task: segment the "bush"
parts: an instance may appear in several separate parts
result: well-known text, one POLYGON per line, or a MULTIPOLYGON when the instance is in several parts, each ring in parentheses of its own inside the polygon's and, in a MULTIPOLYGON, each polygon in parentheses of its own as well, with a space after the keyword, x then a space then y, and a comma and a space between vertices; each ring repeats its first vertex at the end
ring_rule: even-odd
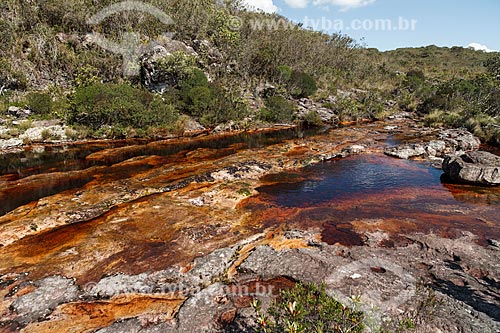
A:
POLYGON ((306 284, 298 283, 295 287, 289 290, 282 290, 277 300, 272 303, 266 314, 262 312, 259 301, 254 301, 252 304, 257 316, 260 331, 268 333, 276 333, 289 332, 293 333, 326 332, 362 332, 364 329, 363 321, 365 317, 361 311, 356 311, 345 306, 327 295, 325 285, 306 284))
POLYGON ((146 128, 150 126, 163 126, 173 124, 178 116, 177 112, 174 107, 163 102, 160 98, 145 90, 124 84, 103 84, 99 83, 83 87, 77 88, 73 96, 72 107, 70 118, 70 123, 84 125, 96 130, 105 125, 120 127, 146 128))
POLYGON ((28 107, 34 114, 45 116, 50 114, 52 110, 52 99, 50 95, 46 93, 33 93, 28 96, 28 107))
POLYGON ((290 90, 291 95, 296 98, 306 98, 316 93, 318 88, 315 79, 311 76, 307 74, 302 72, 294 71, 291 75, 288 85, 290 90))
POLYGON ((437 126, 460 127, 465 127, 485 141, 496 142, 496 128, 500 114, 500 85, 493 75, 481 75, 471 79, 457 79, 442 83, 437 88, 434 94, 428 98, 419 106, 418 110, 425 115, 424 119, 428 125, 437 126))
POLYGON ((194 70, 197 65, 197 60, 196 56, 186 54, 186 53, 179 51, 172 54, 158 61, 157 67, 158 75, 157 80, 165 82, 171 86, 179 86, 183 80, 189 80, 195 72, 195 77, 200 78, 194 70))
POLYGON ((495 53, 495 54, 491 56, 486 60, 484 64, 490 74, 494 75, 498 79, 500 75, 500 55, 499 53, 495 53))
POLYGON ((268 97, 265 103, 265 107, 261 111, 261 115, 262 119, 268 122, 273 123, 291 123, 293 118, 294 108, 293 104, 284 97, 280 95, 277 95, 268 97))
POLYGON ((323 125, 323 122, 318 112, 314 111, 309 111, 305 116, 303 120, 303 126, 308 127, 315 127, 323 125))

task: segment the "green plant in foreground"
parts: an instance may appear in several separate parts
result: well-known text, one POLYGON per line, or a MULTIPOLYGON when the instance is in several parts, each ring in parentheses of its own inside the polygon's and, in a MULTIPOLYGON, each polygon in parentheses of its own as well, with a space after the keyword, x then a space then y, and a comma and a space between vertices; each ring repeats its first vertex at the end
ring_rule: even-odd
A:
POLYGON ((258 328, 260 332, 271 333, 280 333, 284 332, 295 333, 307 333, 311 332, 321 333, 332 332, 336 333, 353 332, 362 332, 364 328, 363 320, 364 320, 363 312, 354 310, 346 306, 327 295, 325 285, 308 284, 298 283, 295 287, 289 290, 282 290, 278 298, 274 301, 265 313, 261 308, 260 301, 254 300, 251 304, 256 314, 258 328))

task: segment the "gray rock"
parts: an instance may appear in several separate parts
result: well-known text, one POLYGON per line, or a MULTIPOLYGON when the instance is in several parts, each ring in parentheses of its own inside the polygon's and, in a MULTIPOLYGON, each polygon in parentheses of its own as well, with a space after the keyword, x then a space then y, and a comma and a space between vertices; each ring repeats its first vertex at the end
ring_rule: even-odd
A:
POLYGON ((428 143, 425 147, 426 152, 427 156, 436 157, 441 157, 446 153, 447 147, 446 142, 442 140, 433 140, 428 143))
POLYGON ((127 275, 120 274, 112 276, 106 277, 93 286, 90 283, 85 290, 91 295, 95 297, 112 297, 120 294, 133 293, 146 293, 144 294, 152 293, 154 286, 149 285, 146 280, 147 278, 147 274, 143 274, 131 276, 127 275))
POLYGON ((35 285, 38 288, 32 292, 18 298, 12 303, 11 308, 19 315, 15 320, 21 324, 25 324, 36 321, 48 315, 54 310, 57 305, 74 301, 78 296, 78 288, 72 279, 59 276, 52 276, 36 282, 35 285))
POLYGON ((361 145, 354 145, 347 147, 342 150, 342 153, 348 155, 358 154, 363 153, 366 149, 366 147, 361 145))
POLYGON ((265 278, 272 278, 278 276, 286 276, 298 280, 310 282, 321 282, 328 274, 328 268, 326 264, 312 255, 312 251, 307 249, 277 251, 267 246, 259 246, 239 268, 244 271, 256 274, 265 278))
POLYGON ((224 285, 220 283, 215 283, 187 300, 182 306, 178 315, 178 322, 179 324, 175 331, 176 332, 197 333, 216 332, 218 327, 217 322, 217 318, 223 313, 233 308, 233 306, 227 299, 227 294, 224 285))
POLYGON ((10 138, 12 139, 4 140, 0 140, 0 149, 4 149, 9 148, 21 146, 23 143, 23 141, 19 139, 15 138, 10 138))
POLYGON ((14 106, 10 106, 7 111, 7 115, 14 117, 18 119, 24 119, 28 117, 31 113, 31 111, 14 106))
POLYGON ((389 156, 396 157, 402 159, 408 159, 416 157, 424 156, 426 153, 425 147, 423 145, 419 144, 413 144, 409 145, 405 145, 394 147, 389 147, 385 149, 384 153, 389 156))
POLYGON ((451 152, 460 151, 469 151, 478 150, 481 143, 480 139, 476 137, 471 133, 466 130, 462 129, 451 129, 443 131, 439 135, 439 139, 445 141, 451 152))
POLYGON ((407 144, 394 147, 389 147, 385 149, 385 154, 391 156, 403 159, 409 159, 417 157, 426 157, 432 160, 435 158, 442 158, 447 154, 452 154, 458 152, 464 152, 477 150, 480 146, 480 140, 468 131, 461 129, 453 129, 442 131, 439 135, 439 140, 433 140, 427 143, 423 143, 407 144))
POLYGON ((500 157, 490 153, 482 151, 476 151, 463 154, 458 156, 452 155, 446 156, 442 167, 444 172, 454 181, 475 183, 485 185, 500 185, 500 157))

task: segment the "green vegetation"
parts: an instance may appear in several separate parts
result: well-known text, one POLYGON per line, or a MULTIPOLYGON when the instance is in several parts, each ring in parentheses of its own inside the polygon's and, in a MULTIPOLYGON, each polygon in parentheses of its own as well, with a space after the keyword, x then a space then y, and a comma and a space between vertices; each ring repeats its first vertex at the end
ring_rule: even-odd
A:
POLYGON ((293 289, 281 291, 278 299, 274 301, 266 313, 263 312, 259 301, 254 301, 252 304, 257 316, 258 325, 261 332, 270 333, 277 333, 288 332, 292 333, 355 332, 363 332, 365 326, 363 325, 364 316, 361 311, 357 311, 345 306, 327 295, 325 285, 307 284, 298 283, 293 289))
POLYGON ((309 111, 305 116, 303 120, 303 126, 306 127, 315 127, 323 125, 323 122, 320 116, 317 111, 309 111))
POLYGON ((418 111, 425 115, 425 122, 429 125, 438 126, 461 127, 465 127, 484 140, 493 143, 500 144, 500 85, 498 80, 493 75, 483 74, 471 79, 454 79, 440 84, 435 87, 433 92, 419 107, 418 111))
POLYGON ((154 126, 172 126, 178 118, 175 108, 163 102, 160 97, 153 94, 141 88, 134 87, 127 84, 99 83, 77 88, 72 99, 72 107, 70 111, 69 119, 70 123, 75 124, 84 125, 94 130, 97 130, 104 126, 114 126, 120 129, 124 129, 128 127, 135 128, 146 128, 154 126))
POLYGON ((284 97, 280 95, 274 95, 267 98, 265 102, 265 107, 261 111, 261 115, 262 119, 268 122, 273 123, 289 123, 292 121, 294 109, 294 105, 284 97))
POLYGON ((50 95, 45 93, 33 93, 28 96, 28 108, 34 113, 38 115, 46 116, 50 114, 52 110, 52 99, 50 95))
MULTIPOLYGON (((401 49, 385 52, 364 48, 351 38, 341 34, 327 34, 306 29, 276 14, 257 13, 244 10, 239 0, 218 2, 210 0, 147 0, 151 4, 171 16, 175 23, 167 28, 174 38, 195 50, 196 55, 173 49, 168 56, 155 60, 155 79, 163 84, 160 90, 146 84, 145 77, 123 78, 121 56, 104 50, 85 38, 94 31, 119 44, 129 31, 139 34, 142 46, 154 41, 167 45, 166 26, 150 14, 136 11, 112 15, 95 27, 86 23, 87 16, 117 2, 113 0, 70 0, 63 3, 55 0, 5 0, 0 6, 0 113, 12 104, 29 108, 37 118, 59 117, 84 130, 82 126, 89 127, 89 135, 105 127, 115 127, 118 134, 183 133, 190 121, 178 115, 187 115, 209 128, 231 121, 251 126, 252 122, 293 123, 295 99, 310 98, 324 104, 343 121, 356 121, 362 119, 381 119, 391 112, 399 110, 418 111, 430 126, 466 126, 487 141, 499 143, 498 102, 500 56, 458 47, 444 48, 433 46, 401 49), (266 86, 276 87, 272 95, 258 93, 266 86), (84 103, 98 102, 95 108, 84 103), (242 25, 234 29, 234 21, 242 25), (255 22, 263 23, 258 29, 255 22)), ((317 115, 312 111, 303 122, 307 127, 320 124, 317 115)))

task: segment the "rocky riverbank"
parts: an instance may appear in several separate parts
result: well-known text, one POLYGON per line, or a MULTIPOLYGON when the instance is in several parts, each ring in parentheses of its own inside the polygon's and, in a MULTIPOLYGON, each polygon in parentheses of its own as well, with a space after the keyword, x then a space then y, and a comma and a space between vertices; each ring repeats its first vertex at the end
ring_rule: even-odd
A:
MULTIPOLYGON (((252 297, 259 297, 268 303, 277 290, 293 286, 296 281, 326 282, 328 293, 347 303, 350 296, 360 295, 362 307, 373 328, 409 315, 422 332, 494 332, 500 329, 498 313, 500 273, 498 205, 465 205, 459 209, 442 200, 430 209, 440 216, 426 215, 376 220, 360 217, 335 225, 336 230, 354 230, 362 245, 346 246, 343 241, 331 241, 324 236, 334 231, 329 223, 314 223, 304 218, 307 209, 274 207, 258 196, 261 185, 283 182, 297 182, 309 176, 298 171, 304 167, 357 154, 380 156, 397 144, 422 144, 439 139, 439 131, 419 127, 407 117, 397 117, 387 122, 346 127, 309 137, 298 134, 297 138, 272 141, 270 145, 246 141, 212 148, 205 137, 185 140, 204 148, 170 150, 187 142, 179 139, 98 150, 85 156, 86 163, 69 171, 56 162, 48 172, 2 175, 1 201, 37 194, 28 202, 18 201, 0 220, 0 296, 1 330, 8 332, 20 329, 31 332, 252 332, 254 322, 249 304, 252 297), (421 299, 433 301, 420 310, 421 299), (291 223, 279 223, 295 216, 291 223)), ((491 188, 474 194, 476 202, 499 202, 498 189, 491 188)), ((413 196, 439 201, 443 194, 436 189, 421 193, 414 191, 413 196)), ((453 196, 469 202, 465 188, 448 185, 453 196)), ((410 200, 393 192, 383 200, 410 200)), ((341 204, 362 207, 355 197, 341 204)), ((366 204, 381 202, 381 196, 364 199, 366 204)), ((234 134, 217 136, 221 142, 234 134)), ((398 167, 413 167, 403 164, 394 164, 398 167)), ((323 206, 313 210, 319 214, 323 206)))

